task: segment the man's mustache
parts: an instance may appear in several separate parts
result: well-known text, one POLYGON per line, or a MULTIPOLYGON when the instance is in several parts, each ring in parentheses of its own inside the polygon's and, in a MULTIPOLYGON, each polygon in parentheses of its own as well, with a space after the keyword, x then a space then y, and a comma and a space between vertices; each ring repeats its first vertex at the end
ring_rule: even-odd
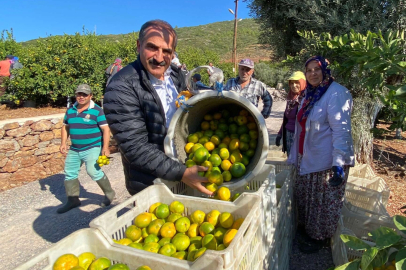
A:
POLYGON ((158 62, 156 59, 152 58, 148 60, 148 63, 151 64, 158 66, 164 66, 166 65, 166 61, 164 59, 162 62, 158 62))

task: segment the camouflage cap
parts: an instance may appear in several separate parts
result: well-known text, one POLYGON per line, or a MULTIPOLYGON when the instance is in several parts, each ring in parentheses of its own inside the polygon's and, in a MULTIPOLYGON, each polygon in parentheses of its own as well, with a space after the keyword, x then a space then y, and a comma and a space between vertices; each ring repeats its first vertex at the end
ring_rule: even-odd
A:
POLYGON ((92 91, 89 85, 87 84, 82 84, 78 85, 78 86, 75 92, 76 93, 84 93, 89 95, 93 92, 92 91))
POLYGON ((242 59, 239 63, 239 66, 244 66, 248 67, 252 69, 254 68, 254 63, 251 59, 247 58, 246 59, 242 59))

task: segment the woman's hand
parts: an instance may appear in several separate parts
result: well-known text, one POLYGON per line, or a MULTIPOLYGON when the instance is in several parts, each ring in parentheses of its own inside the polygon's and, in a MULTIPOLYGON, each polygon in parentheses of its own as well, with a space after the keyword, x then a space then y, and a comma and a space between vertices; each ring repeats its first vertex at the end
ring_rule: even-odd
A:
POLYGON ((276 146, 280 146, 281 137, 279 136, 277 136, 275 140, 275 144, 276 146))
POLYGON ((329 180, 328 179, 330 186, 334 187, 339 186, 343 181, 344 176, 345 178, 345 174, 343 168, 338 166, 334 166, 332 167, 333 175, 329 180))

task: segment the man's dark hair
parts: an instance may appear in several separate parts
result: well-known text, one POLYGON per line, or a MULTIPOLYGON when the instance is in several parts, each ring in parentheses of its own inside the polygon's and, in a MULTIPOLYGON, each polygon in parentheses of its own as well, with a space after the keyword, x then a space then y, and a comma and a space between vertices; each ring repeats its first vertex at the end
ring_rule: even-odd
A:
POLYGON ((177 45, 177 36, 176 32, 173 28, 168 22, 161 20, 157 20, 152 20, 147 22, 142 25, 139 34, 139 42, 142 43, 145 37, 145 33, 148 28, 152 27, 157 29, 158 30, 165 30, 169 32, 172 35, 173 39, 173 49, 175 49, 177 45))

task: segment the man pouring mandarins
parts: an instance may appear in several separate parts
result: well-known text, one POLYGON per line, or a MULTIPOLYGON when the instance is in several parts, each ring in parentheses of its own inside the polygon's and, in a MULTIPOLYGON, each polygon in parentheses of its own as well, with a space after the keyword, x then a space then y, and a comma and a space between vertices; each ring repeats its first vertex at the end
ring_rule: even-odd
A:
POLYGON ((175 52, 177 41, 177 35, 171 25, 161 20, 147 21, 141 28, 137 44, 138 58, 120 71, 113 77, 106 89, 104 97, 104 111, 111 130, 121 152, 127 190, 132 195, 153 184, 153 179, 160 178, 171 181, 181 181, 191 187, 209 195, 213 194, 203 186, 201 182, 207 182, 207 178, 201 176, 197 173, 208 169, 202 166, 195 166, 188 168, 184 165, 168 157, 164 152, 164 141, 170 121, 176 110, 175 101, 179 93, 187 88, 184 73, 175 65, 171 65, 171 61, 175 52))

